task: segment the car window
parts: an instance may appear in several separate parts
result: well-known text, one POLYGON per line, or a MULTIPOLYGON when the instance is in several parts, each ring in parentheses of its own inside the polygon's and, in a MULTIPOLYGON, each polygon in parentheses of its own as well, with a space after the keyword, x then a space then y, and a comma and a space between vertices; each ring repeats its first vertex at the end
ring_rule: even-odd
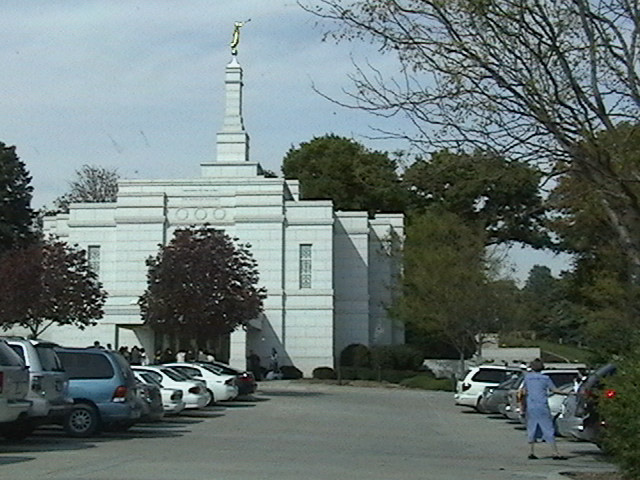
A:
POLYGON ((545 374, 549 376, 556 387, 559 387, 568 383, 571 383, 578 374, 578 372, 573 373, 573 372, 548 372, 545 374))
POLYGON ((218 374, 237 375, 240 373, 239 371, 230 367, 218 364, 210 364, 212 365, 207 364, 202 367, 214 373, 218 374))
POLYGON ((171 379, 175 381, 182 381, 189 380, 189 377, 175 370, 168 368, 161 368, 161 371, 165 374, 171 379))
POLYGON ((19 355, 15 353, 13 349, 9 347, 6 343, 0 341, 0 365, 9 366, 24 366, 24 363, 19 355))
POLYGON ((111 364, 107 358, 101 354, 96 354, 80 352, 57 352, 60 359, 65 370, 68 374, 70 379, 101 379, 112 378, 115 373, 111 364))
POLYGON ((159 374, 155 372, 137 372, 140 374, 140 378, 144 380, 145 382, 159 386, 162 386, 161 382, 162 378, 163 377, 159 374))
POLYGON ((200 376, 202 374, 201 373, 198 369, 190 367, 184 366, 174 366, 176 367, 172 367, 172 369, 177 370, 176 371, 185 375, 190 379, 196 376, 200 376))
POLYGON ((61 362, 53 347, 49 345, 36 345, 35 347, 41 366, 42 370, 47 371, 62 371, 63 367, 61 362))
POLYGON ((499 369, 481 369, 473 375, 472 380, 477 382, 494 383, 498 384, 505 380, 512 372, 510 371, 499 369))
POLYGON ((225 371, 220 367, 216 365, 208 364, 204 365, 201 367, 208 371, 217 375, 219 375, 225 371))
POLYGON ((126 359, 120 354, 113 352, 113 356, 118 364, 123 377, 128 380, 132 380, 132 374, 130 366, 126 359))
POLYGON ((19 356, 22 361, 26 363, 25 355, 23 347, 21 345, 9 344, 9 347, 19 356))

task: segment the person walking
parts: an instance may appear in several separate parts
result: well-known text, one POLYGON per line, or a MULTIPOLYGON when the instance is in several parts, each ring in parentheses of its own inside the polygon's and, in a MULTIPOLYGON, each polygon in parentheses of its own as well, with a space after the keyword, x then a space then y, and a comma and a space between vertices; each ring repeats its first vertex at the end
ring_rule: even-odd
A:
POLYGON ((531 372, 525 373, 523 385, 518 394, 522 402, 525 411, 528 440, 530 447, 529 459, 537 459, 534 448, 536 442, 539 438, 550 445, 554 460, 563 460, 567 458, 559 454, 555 440, 555 432, 553 421, 548 403, 548 396, 550 392, 565 394, 557 389, 550 378, 546 375, 541 373, 544 367, 543 363, 540 359, 536 359, 530 363, 531 372))

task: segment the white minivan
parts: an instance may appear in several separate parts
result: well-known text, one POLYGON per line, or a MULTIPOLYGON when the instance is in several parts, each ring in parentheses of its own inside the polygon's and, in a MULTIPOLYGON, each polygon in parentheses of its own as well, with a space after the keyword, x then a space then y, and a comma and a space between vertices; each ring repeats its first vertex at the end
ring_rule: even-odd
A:
POLYGON ((519 367, 495 365, 481 365, 472 368, 467 372, 462 380, 457 382, 456 391, 454 395, 455 403, 459 405, 472 407, 477 409, 485 387, 490 386, 496 386, 514 375, 518 375, 523 371, 519 367))

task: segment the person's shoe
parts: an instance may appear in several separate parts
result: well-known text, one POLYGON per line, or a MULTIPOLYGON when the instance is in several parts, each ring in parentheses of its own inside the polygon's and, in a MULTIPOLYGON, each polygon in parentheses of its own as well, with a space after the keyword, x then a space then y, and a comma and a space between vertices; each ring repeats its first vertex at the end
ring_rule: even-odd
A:
POLYGON ((536 455, 532 454, 531 453, 528 457, 528 459, 533 460, 538 459, 538 457, 536 455))

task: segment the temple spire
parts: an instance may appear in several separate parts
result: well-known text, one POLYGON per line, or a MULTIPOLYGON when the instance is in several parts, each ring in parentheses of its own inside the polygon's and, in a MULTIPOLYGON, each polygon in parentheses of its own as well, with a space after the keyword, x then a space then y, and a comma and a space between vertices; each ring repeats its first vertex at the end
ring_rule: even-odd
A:
POLYGON ((248 21, 235 23, 231 45, 232 59, 225 69, 225 111, 222 130, 217 134, 216 157, 217 162, 245 162, 249 160, 249 137, 245 130, 242 114, 242 90, 243 86, 242 75, 242 69, 237 60, 237 49, 239 42, 239 35, 240 29, 248 21))

